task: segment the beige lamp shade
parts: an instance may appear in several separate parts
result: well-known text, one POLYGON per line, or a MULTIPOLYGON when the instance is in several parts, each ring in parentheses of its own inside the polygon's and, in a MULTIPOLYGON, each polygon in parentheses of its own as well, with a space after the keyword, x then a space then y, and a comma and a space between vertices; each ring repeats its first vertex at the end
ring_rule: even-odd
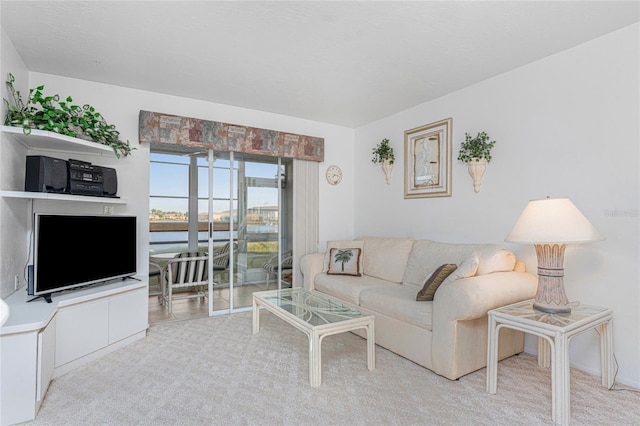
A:
POLYGON ((538 287, 533 306, 536 310, 553 314, 571 313, 571 305, 564 290, 564 252, 567 244, 574 243, 583 243, 603 240, 602 236, 568 198, 547 198, 529 202, 521 214, 512 230, 505 240, 510 242, 534 244, 538 263, 538 287))
POLYGON ((576 207, 568 198, 547 198, 529 201, 513 228, 505 240, 509 242, 540 244, 560 244, 583 243, 604 240, 603 236, 598 232, 590 222, 576 207))

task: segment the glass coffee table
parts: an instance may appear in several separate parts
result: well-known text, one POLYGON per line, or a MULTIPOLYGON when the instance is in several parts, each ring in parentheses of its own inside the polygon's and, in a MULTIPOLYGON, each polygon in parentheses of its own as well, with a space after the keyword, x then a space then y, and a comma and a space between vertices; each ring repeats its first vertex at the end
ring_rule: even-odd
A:
POLYGON ((374 316, 362 312, 355 308, 321 293, 300 288, 291 288, 287 289, 266 291, 253 293, 253 334, 257 334, 259 330, 259 309, 263 307, 307 335, 309 339, 309 367, 310 385, 315 388, 321 385, 321 344, 324 337, 331 335, 363 328, 366 329, 367 341, 367 363, 368 370, 375 370, 375 347, 374 316))

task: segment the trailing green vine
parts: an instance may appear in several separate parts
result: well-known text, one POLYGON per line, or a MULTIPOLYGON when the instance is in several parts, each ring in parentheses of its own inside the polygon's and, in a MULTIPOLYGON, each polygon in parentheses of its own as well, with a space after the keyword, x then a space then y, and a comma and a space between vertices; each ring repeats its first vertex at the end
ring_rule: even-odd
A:
POLYGON ((113 125, 108 124, 102 115, 92 106, 86 104, 82 106, 72 104, 73 99, 69 96, 62 101, 59 95, 47 96, 43 95, 44 85, 29 90, 29 97, 25 106, 20 93, 14 89, 15 78, 10 72, 6 84, 13 99, 13 105, 3 98, 7 111, 4 122, 6 126, 22 127, 24 134, 29 135, 32 129, 44 130, 95 142, 112 147, 117 158, 130 155, 133 149, 128 141, 124 142, 120 139, 120 134, 113 125))

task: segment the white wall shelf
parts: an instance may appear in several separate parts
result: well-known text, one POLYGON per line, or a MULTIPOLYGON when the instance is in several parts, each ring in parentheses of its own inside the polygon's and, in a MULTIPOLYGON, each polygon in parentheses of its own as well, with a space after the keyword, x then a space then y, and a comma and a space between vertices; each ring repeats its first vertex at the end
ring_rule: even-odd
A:
MULTIPOLYGON (((2 133, 11 135, 11 139, 16 141, 29 150, 53 151, 85 154, 110 155, 115 155, 111 147, 94 142, 88 141, 59 134, 52 132, 32 129, 30 135, 25 135, 21 127, 5 126, 1 126, 2 133)), ((127 200, 120 198, 87 196, 55 193, 25 192, 27 191, 0 191, 0 197, 33 200, 67 201, 89 203, 116 204, 126 204, 127 200)))
POLYGON ((127 204, 127 199, 108 197, 101 197, 55 193, 26 192, 24 191, 0 191, 0 197, 7 198, 16 198, 23 199, 44 200, 69 201, 88 203, 119 204, 127 204))
POLYGON ((77 153, 105 155, 110 154, 116 156, 111 147, 94 142, 71 137, 53 132, 32 129, 30 135, 25 135, 21 127, 2 126, 2 132, 9 134, 27 149, 32 149, 52 151, 69 151, 77 153))

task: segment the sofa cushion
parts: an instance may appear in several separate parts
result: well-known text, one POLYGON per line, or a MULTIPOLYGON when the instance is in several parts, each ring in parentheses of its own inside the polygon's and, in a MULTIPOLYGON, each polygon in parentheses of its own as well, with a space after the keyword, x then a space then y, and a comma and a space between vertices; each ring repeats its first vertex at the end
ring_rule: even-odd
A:
POLYGON ((327 271, 327 275, 344 275, 361 276, 361 272, 359 268, 361 253, 361 248, 332 248, 329 250, 330 256, 329 267, 327 271))
POLYGON ((516 257, 512 251, 502 246, 489 244, 484 246, 479 245, 477 250, 475 251, 478 256, 479 261, 478 268, 476 275, 484 275, 496 272, 506 272, 513 271, 516 263, 516 257))
POLYGON ((426 278, 422 288, 418 292, 416 296, 416 301, 432 301, 436 291, 449 275, 457 269, 457 264, 443 264, 426 278))
POLYGON ((363 237, 355 239, 358 241, 364 241, 364 247, 363 252, 364 262, 363 273, 368 276, 374 277, 397 283, 401 283, 414 240, 410 238, 363 237))
POLYGON ((414 325, 428 330, 432 330, 432 310, 433 302, 419 302, 415 300, 415 288, 410 286, 395 285, 391 286, 366 289, 361 291, 360 296, 360 306, 362 307, 414 325))
POLYGON ((479 262, 477 254, 473 254, 461 262, 455 270, 449 275, 445 279, 442 284, 446 284, 453 281, 460 279, 472 277, 478 274, 477 273, 479 262))
POLYGON ((398 284, 372 277, 359 277, 344 275, 328 275, 325 273, 315 275, 314 285, 314 289, 321 292, 338 298, 354 305, 359 305, 359 300, 360 294, 363 290, 380 287, 401 287, 398 284))
POLYGON ((364 270, 363 263, 364 252, 362 250, 364 247, 364 241, 348 240, 335 240, 333 241, 329 241, 327 242, 324 260, 324 264, 322 272, 326 272, 329 268, 330 252, 332 248, 360 248, 361 252, 358 269, 361 274, 364 270))
POLYGON ((510 250, 495 244, 464 244, 444 243, 427 240, 415 240, 402 281, 403 284, 417 287, 421 286, 425 276, 442 264, 449 263, 455 263, 459 267, 462 262, 473 254, 477 255, 479 263, 476 275, 482 275, 494 272, 512 271, 515 265, 515 256, 510 250))

